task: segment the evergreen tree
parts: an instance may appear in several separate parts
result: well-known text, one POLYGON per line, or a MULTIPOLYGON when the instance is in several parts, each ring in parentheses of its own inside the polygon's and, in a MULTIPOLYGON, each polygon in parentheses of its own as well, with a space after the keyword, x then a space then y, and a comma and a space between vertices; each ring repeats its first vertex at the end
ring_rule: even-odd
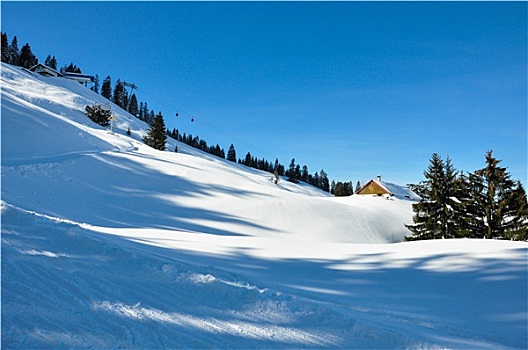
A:
POLYGON ((162 151, 166 149, 166 140, 167 142, 166 128, 163 117, 160 111, 154 118, 149 131, 147 135, 143 138, 143 142, 149 146, 158 150, 162 150, 162 151))
POLYGON ((303 182, 308 183, 309 175, 308 167, 305 165, 303 165, 300 177, 300 180, 303 182))
POLYGON ((57 61, 55 57, 55 56, 48 55, 46 59, 44 64, 49 67, 56 70, 57 68, 57 61))
POLYGON ((130 102, 128 106, 128 112, 134 116, 136 116, 137 117, 139 113, 139 108, 137 98, 135 94, 132 94, 131 99, 130 97, 130 102))
POLYGON ((449 158, 444 162, 438 154, 433 153, 428 169, 423 173, 426 180, 414 187, 422 199, 417 203, 413 204, 413 210, 415 214, 413 217, 414 225, 406 225, 413 233, 413 237, 405 237, 409 240, 446 238, 459 237, 463 234, 464 230, 459 220, 463 214, 460 208, 460 191, 458 187, 457 172, 451 163, 449 158))
POLYGON ((250 152, 249 151, 246 155, 245 159, 243 164, 249 167, 253 167, 253 157, 252 157, 250 152))
POLYGON ((9 51, 8 38, 7 33, 3 33, 2 31, 1 38, 1 62, 9 63, 9 51))
POLYGON ((98 74, 96 74, 94 78, 94 84, 90 89, 96 93, 99 93, 99 89, 100 83, 98 74))
POLYGON ((477 237, 507 239, 515 238, 526 239, 528 227, 528 208, 526 194, 520 182, 514 182, 504 167, 499 166, 500 161, 493 157, 491 150, 486 153, 486 167, 478 170, 469 176, 471 198, 467 216, 469 227, 477 237))
POLYGON ((288 171, 287 170, 286 176, 288 176, 288 181, 295 183, 297 183, 299 182, 299 178, 297 176, 295 160, 296 159, 292 158, 288 171))
POLYGON ((17 37, 15 36, 14 36, 8 48, 8 53, 9 59, 8 63, 17 66, 19 65, 19 61, 20 55, 18 45, 17 37))
POLYGON ((101 89, 101 95, 106 98, 110 100, 112 99, 111 79, 111 77, 109 76, 107 76, 103 81, 101 89))
POLYGON ((38 64, 38 60, 36 56, 32 53, 30 46, 27 42, 22 48, 21 50, 20 57, 20 66, 26 68, 30 68, 38 64))
POLYGON ((231 144, 228 151, 227 156, 227 160, 231 161, 232 162, 236 162, 237 158, 236 157, 236 152, 235 148, 233 144, 231 144))
POLYGON ((354 193, 358 192, 361 188, 361 184, 359 180, 358 180, 356 184, 355 192, 354 193))
POLYGON ((329 192, 330 190, 330 185, 328 177, 325 171, 323 170, 321 170, 320 175, 320 181, 319 188, 326 192, 329 192))
POLYGON ((125 99, 125 92, 124 85, 119 78, 116 82, 115 87, 113 93, 113 102, 118 106, 124 109, 126 108, 125 99))

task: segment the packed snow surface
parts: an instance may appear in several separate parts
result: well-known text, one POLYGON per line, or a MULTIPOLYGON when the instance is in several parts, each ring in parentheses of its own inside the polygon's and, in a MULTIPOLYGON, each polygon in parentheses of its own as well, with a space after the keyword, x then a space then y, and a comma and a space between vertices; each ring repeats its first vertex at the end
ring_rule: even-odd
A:
POLYGON ((2 63, 2 304, 1 345, 6 348, 461 348, 527 348, 527 267, 528 247, 527 243, 485 240, 447 240, 403 243, 407 231, 404 224, 412 222, 411 201, 355 196, 338 199, 311 187, 280 181, 277 186, 270 180, 272 175, 223 160, 170 140, 167 152, 155 151, 140 142, 149 127, 112 104, 112 111, 117 118, 113 133, 91 122, 84 113, 85 105, 108 101, 76 82, 60 78, 42 77, 2 63))

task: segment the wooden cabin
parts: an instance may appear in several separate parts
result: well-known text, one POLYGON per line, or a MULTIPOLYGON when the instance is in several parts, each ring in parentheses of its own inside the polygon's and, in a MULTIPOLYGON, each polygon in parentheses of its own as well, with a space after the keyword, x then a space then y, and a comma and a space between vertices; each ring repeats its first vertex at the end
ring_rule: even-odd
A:
POLYGON ((386 182, 381 180, 381 176, 378 176, 376 180, 374 179, 369 181, 354 194, 359 195, 367 195, 374 196, 395 197, 400 199, 416 201, 420 200, 420 197, 413 192, 412 190, 405 186, 402 186, 391 183, 386 182))
POLYGON ((52 77, 62 77, 63 75, 57 71, 50 67, 40 63, 36 65, 30 68, 29 67, 29 71, 37 73, 43 76, 52 77))

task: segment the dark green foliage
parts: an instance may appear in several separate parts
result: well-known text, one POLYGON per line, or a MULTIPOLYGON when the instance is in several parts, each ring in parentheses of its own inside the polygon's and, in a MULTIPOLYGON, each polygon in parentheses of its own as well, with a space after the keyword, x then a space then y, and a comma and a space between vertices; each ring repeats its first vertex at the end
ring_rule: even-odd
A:
POLYGON ((21 50, 20 57, 20 66, 26 68, 30 68, 38 64, 38 60, 36 56, 32 53, 30 46, 27 42, 22 48, 21 50))
POLYGON ((406 237, 407 240, 449 238, 464 237, 464 230, 459 219, 462 215, 462 204, 459 198, 462 194, 457 171, 453 166, 449 158, 444 162, 438 154, 433 153, 428 169, 423 173, 426 180, 413 187, 422 199, 417 203, 413 204, 413 208, 415 215, 413 217, 414 225, 406 225, 413 233, 413 237, 406 237))
POLYGON ((143 142, 149 146, 155 149, 164 151, 166 148, 167 137, 165 123, 160 111, 154 118, 149 131, 147 135, 143 138, 143 142))
POLYGON ((500 161, 493 157, 491 150, 486 155, 486 167, 478 170, 469 176, 470 197, 467 214, 467 221, 468 227, 477 237, 507 239, 515 239, 526 240, 528 225, 528 208, 526 194, 520 182, 514 182, 504 167, 499 166, 500 161))
POLYGON ((49 67, 56 70, 57 68, 57 61, 55 57, 55 56, 48 55, 46 59, 44 64, 49 67))
POLYGON ((98 124, 102 126, 108 126, 109 124, 109 119, 111 116, 111 111, 108 109, 103 108, 100 104, 95 104, 91 106, 87 105, 85 109, 86 111, 87 116, 93 121, 98 124))
POLYGON ((233 144, 231 144, 228 151, 227 156, 227 160, 231 161, 232 162, 236 162, 237 158, 236 157, 236 152, 235 148, 233 144))
POLYGON ((103 81, 101 89, 101 95, 106 98, 110 100, 111 100, 112 95, 111 82, 111 77, 109 76, 107 76, 103 81))
POLYGON ((100 82, 98 74, 96 74, 94 78, 94 84, 90 89, 96 93, 99 93, 100 82))
POLYGON ((478 238, 526 240, 528 227, 528 206, 526 194, 520 182, 513 182, 505 168, 498 166, 500 160, 495 159, 490 150, 486 155, 486 167, 466 176, 457 173, 449 159, 444 163, 437 154, 433 154, 429 167, 424 173, 426 180, 417 185, 410 186, 412 190, 422 198, 419 202, 413 205, 414 215, 413 220, 415 225, 406 225, 414 234, 408 240, 463 237, 478 238))
POLYGON ((8 63, 14 65, 19 66, 20 64, 20 54, 18 46, 18 41, 16 36, 14 36, 12 40, 10 45, 8 47, 8 63))
POLYGON ((126 108, 126 103, 125 99, 126 93, 125 94, 124 84, 118 79, 115 85, 115 87, 113 93, 113 102, 118 106, 124 109, 126 108))
POLYGON ((67 66, 63 66, 60 70, 61 73, 76 73, 80 74, 82 73, 81 69, 72 63, 71 63, 67 66))
POLYGON ((338 182, 332 181, 331 191, 330 191, 333 195, 337 197, 342 196, 349 196, 354 194, 354 188, 352 182, 353 181, 347 182, 338 182))
POLYGON ((288 176, 288 181, 292 182, 293 183, 298 183, 299 181, 300 175, 300 171, 298 172, 297 173, 296 168, 295 159, 293 158, 290 163, 288 171, 286 173, 287 178, 288 176))
POLYGON ((2 31, 1 36, 1 62, 9 63, 9 50, 8 38, 7 33, 3 33, 2 31))
POLYGON ((138 115, 139 117, 139 110, 137 98, 135 94, 132 94, 129 103, 128 108, 128 112, 132 115, 137 117, 138 115))

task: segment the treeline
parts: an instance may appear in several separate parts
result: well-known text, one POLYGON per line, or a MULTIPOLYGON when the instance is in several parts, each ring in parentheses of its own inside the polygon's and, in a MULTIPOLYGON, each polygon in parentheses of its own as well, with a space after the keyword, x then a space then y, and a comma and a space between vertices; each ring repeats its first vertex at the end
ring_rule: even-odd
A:
MULTIPOLYGON (((10 43, 7 33, 1 32, 1 61, 13 65, 29 69, 39 63, 38 58, 33 53, 28 42, 19 50, 17 36, 14 36, 10 43)), ((59 69, 61 73, 69 72, 78 73, 82 73, 80 69, 72 63, 65 65, 59 69)), ((49 67, 57 71, 57 60, 54 56, 48 55, 44 64, 49 67)))
POLYGON ((444 162, 438 154, 434 153, 430 161, 430 165, 424 173, 425 180, 411 187, 422 199, 412 206, 414 212, 413 225, 406 225, 413 234, 407 240, 439 239, 446 238, 479 238, 496 239, 527 240, 528 222, 528 205, 526 193, 520 181, 513 181, 505 167, 498 166, 501 161, 493 157, 492 151, 487 151, 485 159, 486 166, 472 173, 465 174, 456 170, 449 158, 444 162))
MULTIPOLYGON (((113 86, 110 74, 101 82, 98 74, 95 74, 93 84, 90 89, 104 97, 132 115, 148 124, 150 129, 143 141, 150 146, 160 150, 166 150, 167 136, 171 138, 208 153, 250 167, 287 177, 290 182, 296 183, 303 182, 338 196, 344 196, 354 194, 350 183, 334 182, 330 185, 327 173, 323 170, 314 174, 310 174, 306 165, 301 166, 295 163, 295 159, 292 160, 288 169, 276 159, 274 163, 263 158, 259 159, 253 156, 248 152, 244 158, 237 159, 235 150, 232 144, 226 156, 225 150, 218 145, 209 146, 206 141, 197 136, 182 134, 176 129, 170 130, 166 129, 161 111, 156 114, 145 101, 139 101, 134 93, 127 94, 126 87, 132 85, 118 79, 113 86)), ((12 65, 30 68, 39 63, 38 59, 32 52, 28 42, 19 51, 17 38, 15 35, 9 44, 7 33, 2 33, 1 60, 12 65)), ((86 112, 91 119, 102 125, 107 125, 107 115, 109 111, 102 107, 95 104, 87 107, 86 112)), ((69 72, 82 73, 81 69, 74 64, 71 63, 60 68, 61 73, 69 72)), ((55 56, 48 55, 44 64, 53 69, 57 70, 58 63, 55 56)))

